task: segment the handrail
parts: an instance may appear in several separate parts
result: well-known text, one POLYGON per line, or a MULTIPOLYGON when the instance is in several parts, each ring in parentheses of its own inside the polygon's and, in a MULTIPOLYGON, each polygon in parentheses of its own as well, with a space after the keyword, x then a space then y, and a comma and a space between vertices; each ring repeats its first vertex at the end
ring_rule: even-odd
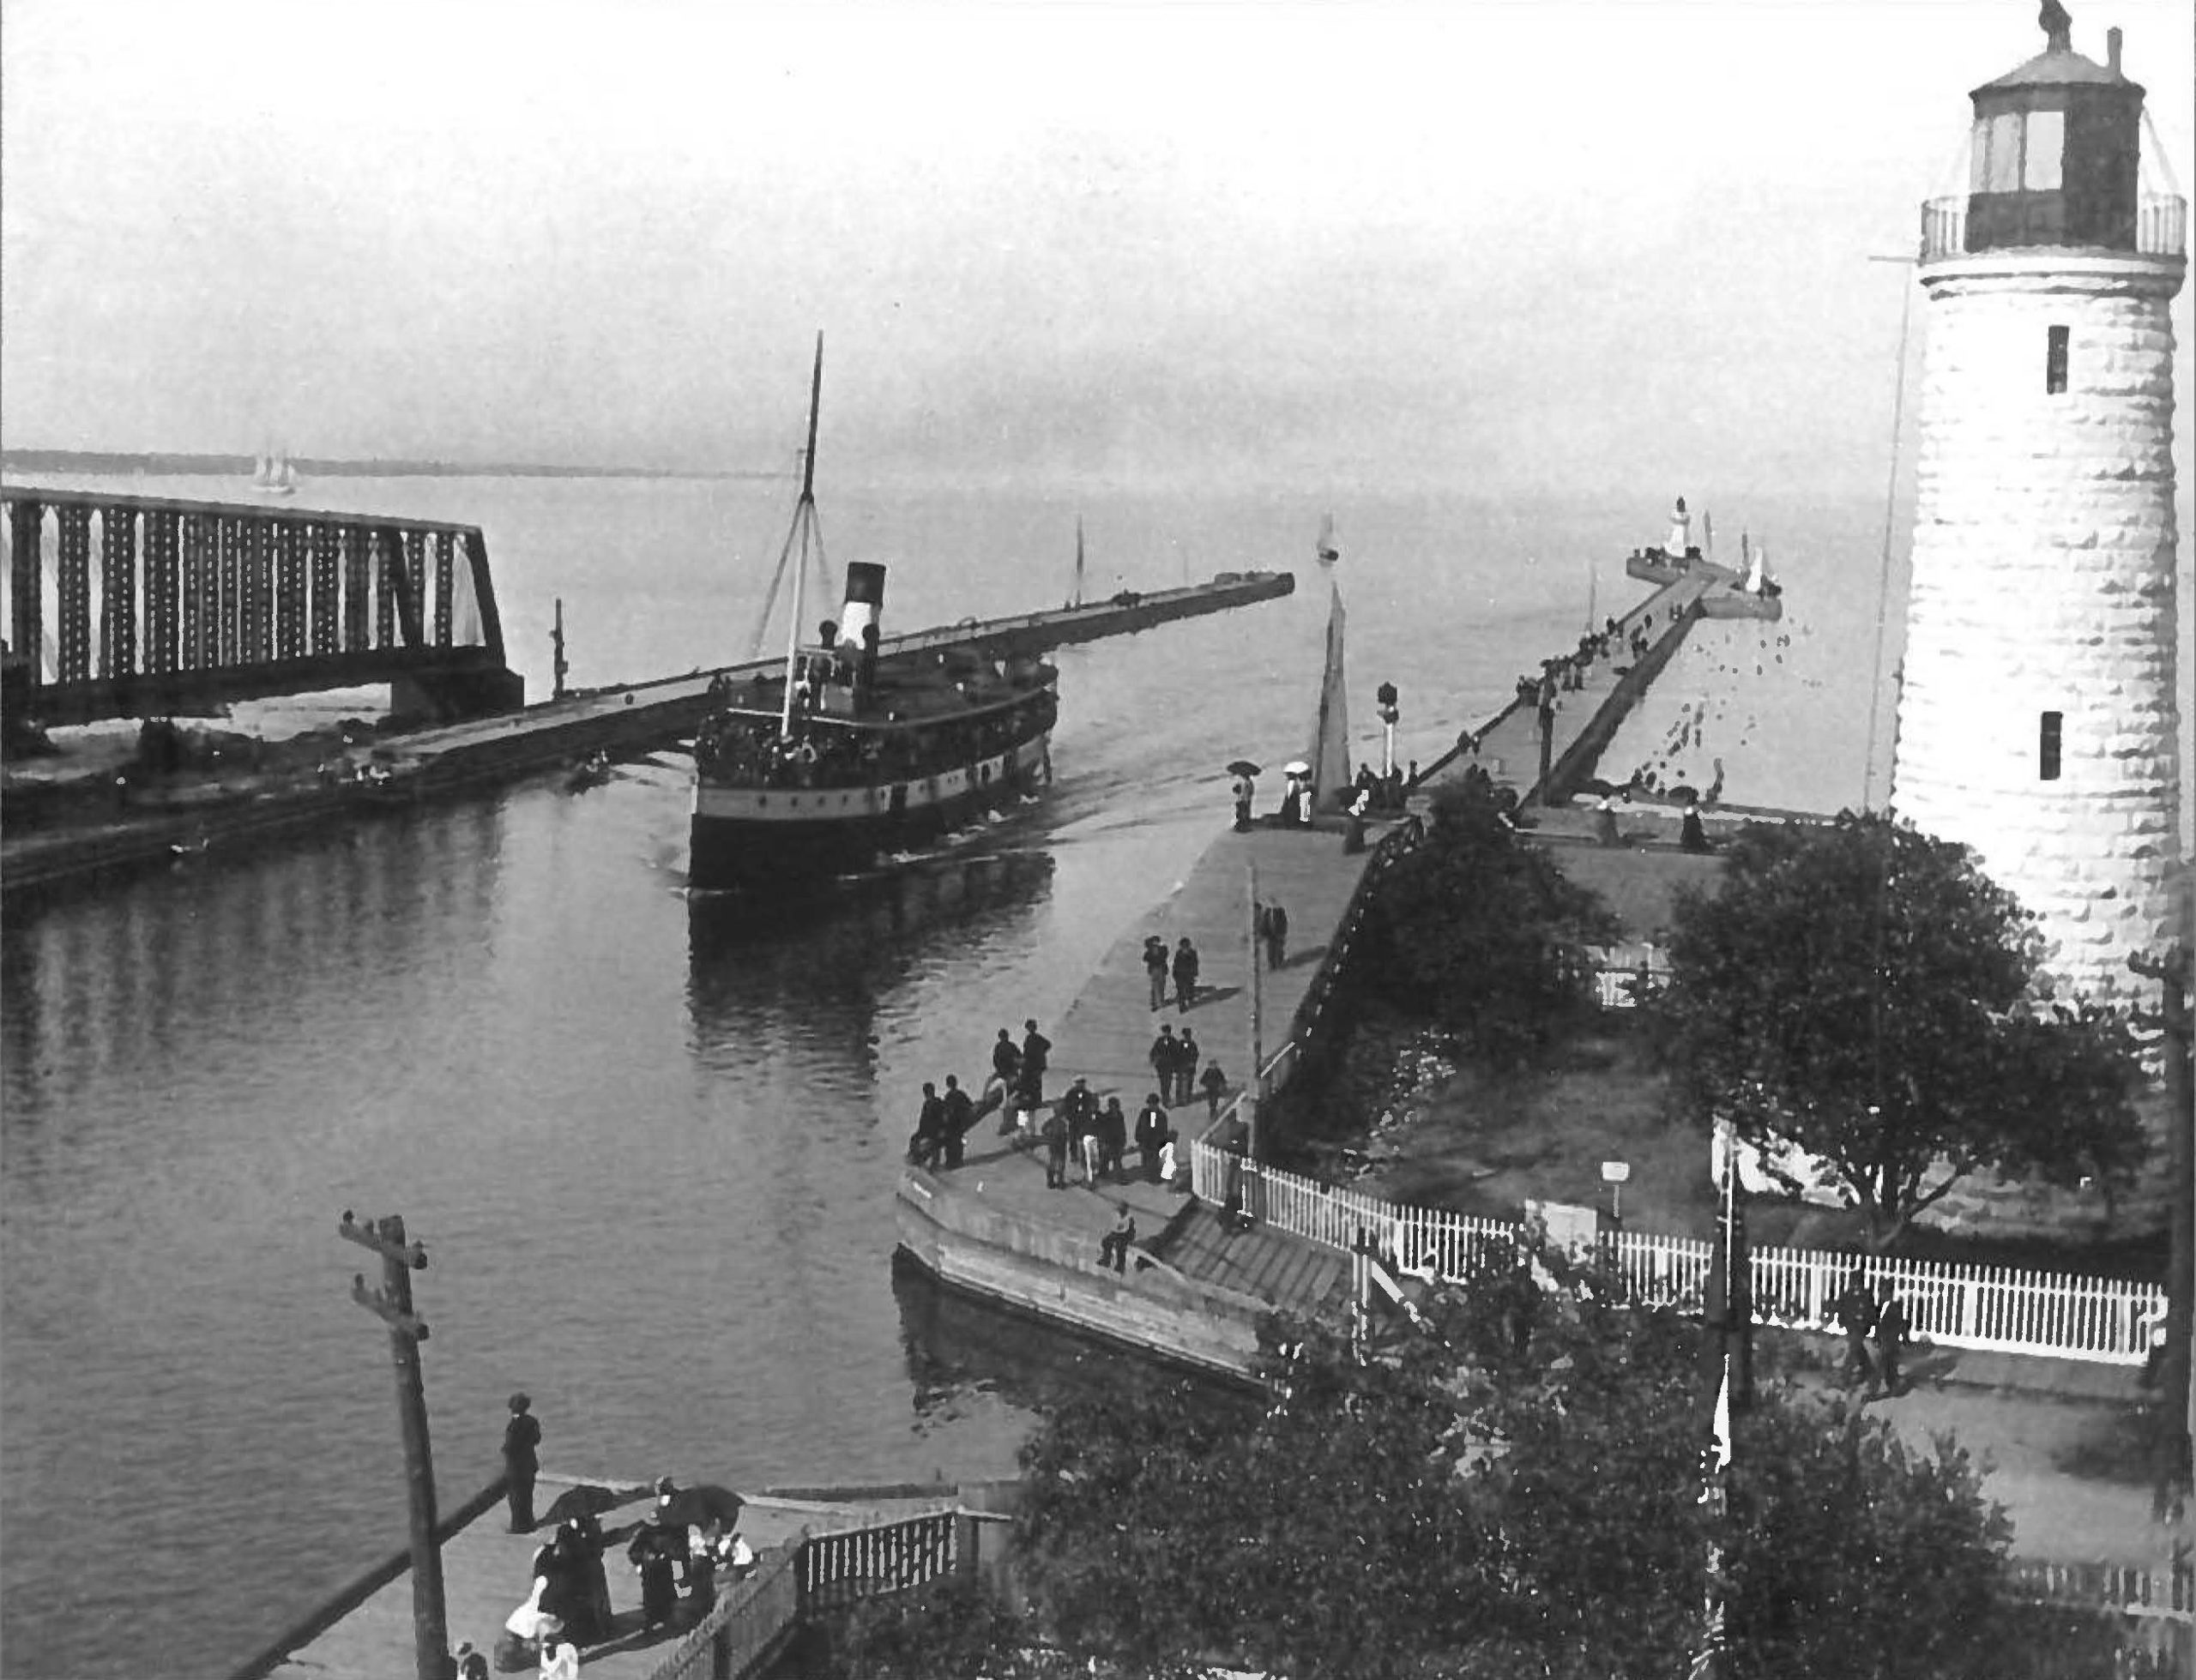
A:
POLYGON ((975 1563, 973 1526, 977 1516, 957 1507, 820 1533, 804 1527, 789 1543, 759 1559, 755 1575, 725 1591, 705 1617, 670 1647, 648 1675, 648 1680, 739 1679, 757 1671, 777 1652, 786 1634, 815 1611, 872 1597, 912 1590, 966 1571, 975 1563))

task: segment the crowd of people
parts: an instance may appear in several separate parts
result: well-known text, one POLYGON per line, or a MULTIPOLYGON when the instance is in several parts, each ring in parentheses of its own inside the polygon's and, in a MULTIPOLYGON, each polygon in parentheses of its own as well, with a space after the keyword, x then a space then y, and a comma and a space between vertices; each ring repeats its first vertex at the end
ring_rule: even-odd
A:
MULTIPOLYGON (((552 1532, 533 1553, 528 1597, 508 1617, 493 1648, 493 1668, 505 1674, 535 1668, 541 1680, 579 1680, 581 1649, 608 1641, 618 1633, 605 1559, 615 1539, 624 1539, 626 1561, 639 1578, 643 1630, 698 1621, 715 1603, 716 1578, 721 1569, 739 1579, 755 1568, 754 1553, 735 1528, 728 1532, 720 1512, 712 1511, 702 1523, 690 1522, 677 1485, 667 1476, 655 1483, 653 1505, 625 1533, 606 1535, 594 1508, 576 1488, 550 1508, 552 1532)), ((537 1526, 532 1506, 541 1432, 528 1394, 512 1395, 504 1446, 511 1532, 532 1532, 537 1526)), ((488 1680, 491 1657, 466 1641, 454 1653, 459 1680, 488 1680)), ((735 1509, 739 1501, 721 1490, 703 1489, 735 1509)))
MULTIPOLYGON (((956 1075, 945 1075, 943 1089, 926 1081, 907 1159, 928 1171, 948 1171, 963 1165, 967 1135, 988 1112, 999 1111, 998 1136, 1014 1139, 1016 1148, 1042 1147, 1046 1155, 1048 1188, 1066 1189, 1077 1169, 1086 1186, 1133 1181, 1170 1185, 1180 1177, 1180 1137, 1170 1111, 1204 1099, 1209 1121, 1216 1121, 1231 1083, 1218 1061, 1207 1061, 1191 1027, 1163 1023, 1148 1053, 1156 1084, 1131 1122, 1118 1094, 1101 1099, 1081 1075, 1049 1103, 1044 1087, 1053 1045, 1031 1018, 1018 1043, 1009 1027, 999 1027, 992 1049, 992 1071, 980 1099, 972 1099, 956 1075)), ((1186 936, 1172 954, 1155 935, 1145 951, 1157 951, 1153 1008, 1161 1007, 1167 977, 1195 997, 1196 950, 1186 936)), ((1279 923, 1265 922, 1268 960, 1278 966, 1286 942, 1286 913, 1273 905, 1279 923)))

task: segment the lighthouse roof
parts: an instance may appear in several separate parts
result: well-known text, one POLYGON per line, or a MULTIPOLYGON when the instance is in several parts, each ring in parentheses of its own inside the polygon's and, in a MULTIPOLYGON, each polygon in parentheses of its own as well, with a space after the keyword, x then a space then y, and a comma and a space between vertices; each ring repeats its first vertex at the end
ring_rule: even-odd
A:
POLYGON ((2030 87, 2055 87, 2076 85, 2109 85, 2128 87, 2139 93, 2142 90, 2116 69, 2100 64, 2076 51, 2054 46, 1998 78, 1972 91, 1974 96, 2030 87))

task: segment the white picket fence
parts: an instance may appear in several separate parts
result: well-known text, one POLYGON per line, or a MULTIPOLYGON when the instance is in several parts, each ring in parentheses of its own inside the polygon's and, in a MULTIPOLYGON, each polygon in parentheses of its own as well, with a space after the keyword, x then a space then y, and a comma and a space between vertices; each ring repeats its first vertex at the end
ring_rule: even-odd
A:
MULTIPOLYGON (((1889 1280, 1903 1302, 1914 1339, 1945 1346, 2133 1365, 2144 1363, 2151 1316, 2163 1311, 2164 1291, 2157 1286, 2121 1280, 1783 1248, 1755 1248, 1750 1253, 1756 1322, 1832 1333, 1831 1303, 1856 1269, 1872 1289, 1889 1280)), ((1451 1281, 1471 1275, 1491 1249, 1505 1255, 1524 1231, 1521 1223, 1391 1203, 1366 1192, 1340 1189, 1269 1166, 1252 1167, 1228 1147, 1232 1112, 1191 1146, 1192 1188, 1201 1199, 1219 1206, 1239 1194, 1247 1211, 1271 1227, 1348 1254, 1361 1234, 1397 1270, 1451 1281)), ((1712 1249, 1705 1240, 1623 1231, 1605 1237, 1604 1252, 1633 1300, 1682 1308, 1698 1306, 1704 1295, 1712 1249)))

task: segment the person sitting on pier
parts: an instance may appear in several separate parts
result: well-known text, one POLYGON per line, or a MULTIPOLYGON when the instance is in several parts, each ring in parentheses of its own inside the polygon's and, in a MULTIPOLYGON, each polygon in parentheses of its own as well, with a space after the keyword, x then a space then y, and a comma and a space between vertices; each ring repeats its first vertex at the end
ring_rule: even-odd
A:
POLYGON ((925 1082, 918 1123, 909 1141, 908 1159, 913 1165, 926 1170, 934 1170, 945 1149, 945 1109, 933 1082, 925 1082))
POLYGON ((1127 1255, 1136 1237, 1136 1226, 1127 1202, 1118 1204, 1117 1219, 1113 1227, 1101 1239, 1100 1262, 1101 1268, 1110 1266, 1119 1274, 1125 1274, 1127 1255))

